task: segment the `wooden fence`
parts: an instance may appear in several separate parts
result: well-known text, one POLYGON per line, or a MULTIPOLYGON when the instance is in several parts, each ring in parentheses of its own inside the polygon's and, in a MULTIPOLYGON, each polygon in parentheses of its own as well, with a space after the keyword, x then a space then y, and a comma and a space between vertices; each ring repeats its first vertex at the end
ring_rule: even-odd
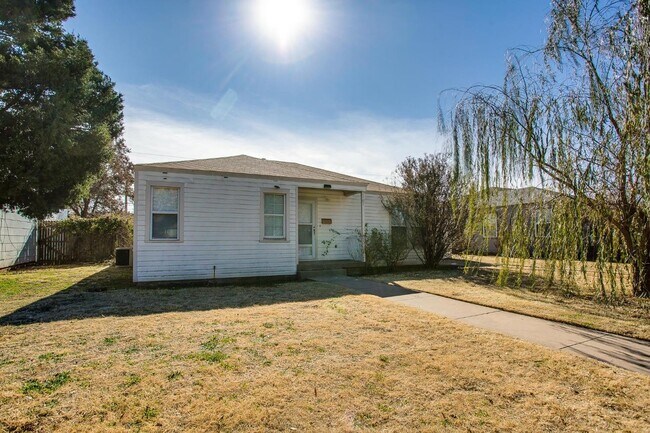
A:
POLYGON ((40 221, 38 231, 38 262, 48 264, 58 264, 78 262, 95 262, 107 260, 113 257, 115 249, 123 243, 120 235, 114 233, 110 234, 100 234, 86 233, 78 235, 62 227, 55 221, 40 221))

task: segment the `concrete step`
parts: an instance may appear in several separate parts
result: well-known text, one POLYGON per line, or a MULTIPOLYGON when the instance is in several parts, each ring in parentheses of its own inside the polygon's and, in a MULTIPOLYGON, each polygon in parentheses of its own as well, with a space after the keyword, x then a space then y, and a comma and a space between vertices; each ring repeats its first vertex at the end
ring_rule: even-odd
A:
POLYGON ((298 272, 298 275, 301 280, 317 278, 323 277, 342 276, 347 276, 346 269, 338 268, 340 269, 309 270, 302 270, 298 272))

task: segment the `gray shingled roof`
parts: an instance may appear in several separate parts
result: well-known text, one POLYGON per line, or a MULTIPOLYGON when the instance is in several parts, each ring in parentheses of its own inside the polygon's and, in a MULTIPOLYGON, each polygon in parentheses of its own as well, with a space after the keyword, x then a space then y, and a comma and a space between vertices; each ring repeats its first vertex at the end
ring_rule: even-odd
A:
POLYGON ((524 187, 522 188, 493 188, 491 192, 490 203, 494 206, 503 206, 504 204, 507 206, 522 204, 534 204, 547 201, 554 197, 554 193, 550 190, 536 187, 524 187))
POLYGON ((260 177, 295 179, 300 180, 338 183, 367 186, 368 191, 381 192, 390 192, 396 190, 392 186, 302 164, 290 162, 270 160, 243 155, 226 157, 180 161, 140 164, 136 165, 137 169, 143 169, 182 170, 201 171, 214 173, 260 177))

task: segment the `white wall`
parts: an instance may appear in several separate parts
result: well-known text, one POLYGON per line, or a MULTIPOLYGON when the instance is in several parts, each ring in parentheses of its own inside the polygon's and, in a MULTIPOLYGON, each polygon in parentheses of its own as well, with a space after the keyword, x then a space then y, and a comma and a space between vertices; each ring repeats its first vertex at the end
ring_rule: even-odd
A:
POLYGON ((23 217, 17 213, 0 210, 0 268, 5 268, 19 264, 32 262, 36 261, 37 237, 37 221, 23 217))
POLYGON ((390 216, 388 212, 382 204, 381 194, 377 193, 366 193, 364 198, 365 204, 365 222, 368 226, 368 229, 376 228, 388 231, 390 230, 390 216))
MULTIPOLYGON (((215 266, 217 278, 228 278, 283 275, 294 275, 297 271, 298 256, 297 239, 297 200, 313 200, 316 204, 315 224, 317 233, 316 260, 348 260, 352 258, 351 251, 358 250, 355 231, 361 228, 361 193, 345 195, 343 191, 299 188, 296 182, 228 177, 188 173, 167 173, 137 170, 135 187, 134 281, 146 281, 212 279, 215 266), (147 211, 148 182, 170 182, 183 184, 182 242, 148 242, 147 211), (276 187, 288 191, 287 219, 288 242, 260 242, 261 224, 261 191, 276 187), (326 254, 322 240, 333 240, 326 254), (321 224, 321 218, 331 218, 332 224, 321 224), (341 233, 336 235, 331 229, 341 233)), ((390 230, 390 216, 381 203, 381 195, 374 193, 364 193, 364 218, 368 226, 390 230)), ((420 263, 416 255, 411 253, 405 264, 420 263)))
POLYGON ((299 201, 313 201, 316 205, 315 219, 316 231, 316 260, 349 260, 353 258, 351 252, 359 252, 358 238, 356 230, 361 230, 361 194, 357 193, 346 196, 343 191, 299 189, 299 201), (321 219, 331 219, 333 224, 321 224, 321 219), (332 240, 328 249, 322 242, 332 240))
MULTIPOLYGON (((376 228, 386 231, 390 231, 390 214, 385 208, 382 203, 382 196, 378 193, 365 193, 365 222, 368 226, 369 230, 376 228)), ((413 250, 409 252, 407 257, 401 264, 410 265, 422 264, 416 252, 413 250)))
POLYGON ((270 180, 250 179, 193 174, 136 171, 135 225, 134 248, 135 252, 133 273, 135 281, 213 279, 213 267, 216 266, 216 278, 224 278, 279 275, 294 275, 297 269, 296 197, 297 189, 295 184, 270 180), (147 181, 180 182, 184 184, 183 242, 147 242, 146 223, 147 181), (288 190, 287 223, 288 242, 260 242, 261 191, 275 186, 288 190))

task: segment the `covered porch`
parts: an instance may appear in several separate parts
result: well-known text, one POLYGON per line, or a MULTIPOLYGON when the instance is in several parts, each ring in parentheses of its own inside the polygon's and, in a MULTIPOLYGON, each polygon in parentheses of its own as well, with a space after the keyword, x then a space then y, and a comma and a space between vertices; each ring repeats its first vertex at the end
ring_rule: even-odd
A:
POLYGON ((364 260, 363 250, 359 237, 363 231, 364 223, 364 187, 348 187, 337 189, 331 188, 298 188, 297 214, 298 250, 298 271, 337 269, 362 265, 364 260), (328 265, 321 264, 329 262, 328 265))

